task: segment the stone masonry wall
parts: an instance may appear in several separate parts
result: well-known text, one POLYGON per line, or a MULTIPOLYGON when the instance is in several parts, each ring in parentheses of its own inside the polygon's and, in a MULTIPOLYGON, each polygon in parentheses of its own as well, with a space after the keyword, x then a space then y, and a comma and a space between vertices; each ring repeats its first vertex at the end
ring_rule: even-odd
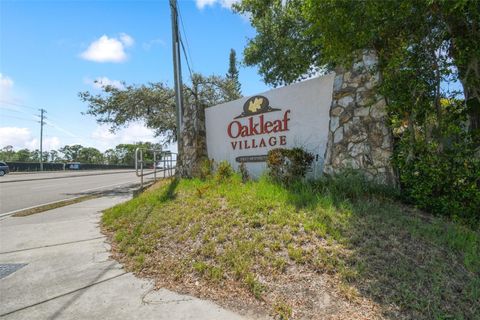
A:
POLYGON ((206 143, 205 112, 204 106, 186 105, 184 110, 183 119, 183 124, 182 145, 183 155, 179 162, 177 169, 177 173, 182 177, 190 178, 198 175, 199 167, 204 159, 208 159, 206 143))
POLYGON ((376 93, 375 87, 379 80, 379 73, 374 71, 377 60, 376 56, 371 52, 366 52, 354 64, 352 70, 337 69, 334 83, 332 104, 330 110, 329 136, 326 150, 324 166, 324 173, 332 175, 348 168, 358 169, 364 172, 367 177, 380 183, 392 185, 396 182, 390 159, 392 155, 392 136, 386 122, 386 102, 384 98, 376 93))

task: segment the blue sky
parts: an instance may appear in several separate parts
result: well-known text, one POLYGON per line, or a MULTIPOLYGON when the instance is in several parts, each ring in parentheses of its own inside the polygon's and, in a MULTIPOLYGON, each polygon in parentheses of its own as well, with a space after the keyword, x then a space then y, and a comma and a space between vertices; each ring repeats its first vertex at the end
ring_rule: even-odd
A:
MULTIPOLYGON (((78 99, 78 91, 101 92, 95 87, 94 80, 98 79, 106 83, 117 84, 121 81, 138 84, 161 81, 173 85, 170 14, 168 0, 144 1, 60 1, 0 1, 0 148, 11 144, 17 149, 26 147, 32 149, 38 148, 39 137, 38 108, 47 109, 47 123, 44 144, 47 149, 56 149, 64 145, 77 143, 98 148, 102 151, 119 143, 138 141, 160 141, 140 123, 135 123, 114 135, 108 132, 108 126, 99 126, 92 117, 80 114, 87 106, 78 99)), ((246 18, 235 14, 229 8, 233 0, 179 0, 179 8, 183 21, 194 71, 207 75, 212 74, 222 75, 226 73, 230 48, 234 48, 240 61, 248 38, 254 37, 255 31, 250 26, 246 18)), ((251 95, 268 89, 255 69, 240 66, 240 79, 244 95, 251 95)), ((184 79, 189 78, 185 63, 183 69, 184 79)))

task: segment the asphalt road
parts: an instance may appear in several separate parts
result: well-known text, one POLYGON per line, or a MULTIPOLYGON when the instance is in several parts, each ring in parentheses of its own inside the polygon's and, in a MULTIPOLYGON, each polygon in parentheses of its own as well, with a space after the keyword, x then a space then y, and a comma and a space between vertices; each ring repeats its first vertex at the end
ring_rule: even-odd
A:
POLYGON ((131 171, 117 171, 113 173, 108 171, 97 171, 93 172, 71 172, 51 173, 25 174, 17 175, 11 174, 0 178, 0 215, 14 211, 33 207, 53 202, 90 194, 100 191, 107 191, 114 190, 131 185, 140 183, 140 178, 136 177, 135 172, 131 171))

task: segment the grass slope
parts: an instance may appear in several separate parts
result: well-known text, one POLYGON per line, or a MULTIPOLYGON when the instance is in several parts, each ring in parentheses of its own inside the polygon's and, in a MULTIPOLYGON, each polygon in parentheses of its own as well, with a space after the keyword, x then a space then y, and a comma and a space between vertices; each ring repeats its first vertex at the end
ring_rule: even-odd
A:
POLYGON ((480 319, 480 234, 462 226, 423 214, 396 202, 383 190, 370 185, 359 178, 349 177, 298 184, 288 189, 263 179, 243 184, 238 176, 225 180, 169 180, 161 182, 135 199, 107 210, 103 217, 104 230, 112 236, 114 254, 130 270, 155 279, 159 285, 209 298, 236 309, 265 311, 279 318, 340 319, 404 318, 409 319, 480 319))

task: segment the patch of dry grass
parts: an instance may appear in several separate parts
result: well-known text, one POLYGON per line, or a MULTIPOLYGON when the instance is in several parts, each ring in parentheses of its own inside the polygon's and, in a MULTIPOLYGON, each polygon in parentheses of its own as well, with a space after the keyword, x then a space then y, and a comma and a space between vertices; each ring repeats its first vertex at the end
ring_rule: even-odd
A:
POLYGON ((269 314, 278 318, 347 319, 403 318, 408 319, 471 319, 479 317, 480 282, 479 233, 444 220, 431 217, 396 203, 387 192, 352 178, 298 184, 288 190, 265 179, 244 184, 237 175, 227 180, 169 180, 161 182, 135 199, 107 210, 103 217, 104 230, 112 237, 114 256, 124 263, 127 269, 156 280, 158 285, 208 298, 244 313, 269 314))

